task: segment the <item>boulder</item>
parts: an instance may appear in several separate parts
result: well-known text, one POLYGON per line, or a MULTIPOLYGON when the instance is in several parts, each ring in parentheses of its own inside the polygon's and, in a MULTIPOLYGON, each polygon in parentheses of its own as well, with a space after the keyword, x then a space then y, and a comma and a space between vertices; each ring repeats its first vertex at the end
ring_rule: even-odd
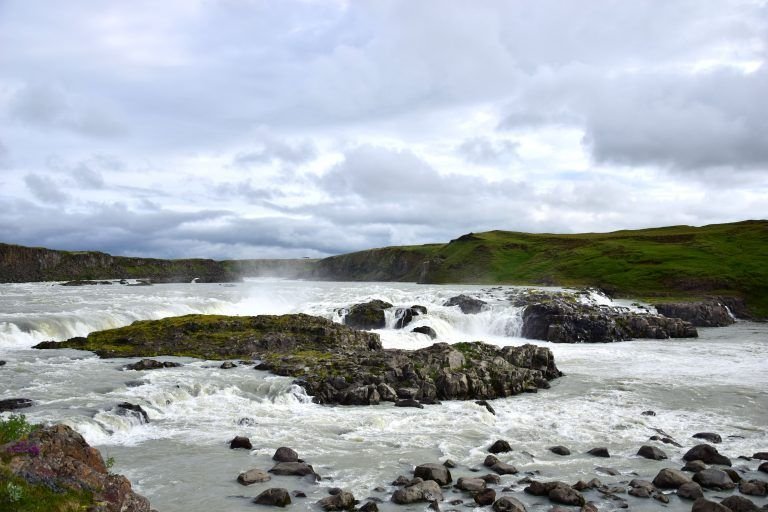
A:
POLYGON ((416 306, 416 305, 409 308, 397 308, 395 315, 396 320, 395 325, 395 329, 401 329, 410 324, 414 317, 420 315, 427 313, 427 308, 423 306, 416 306))
POLYGON ((272 460, 279 462, 299 462, 298 453, 294 450, 288 447, 279 447, 272 456, 272 460))
POLYGON ((493 454, 504 453, 513 451, 511 447, 507 441, 499 439, 492 444, 488 449, 489 452, 493 454))
POLYGON ((682 499, 695 500, 699 498, 703 497, 703 492, 701 488, 697 483, 693 482, 689 482, 684 484, 677 488, 676 494, 682 499))
POLYGON ((0 412, 25 408, 31 407, 33 405, 33 401, 31 399, 23 398, 13 398, 7 399, 0 400, 0 412))
POLYGON ((732 495, 722 501, 721 504, 729 509, 734 512, 757 512, 759 509, 755 503, 748 499, 737 495, 732 495))
POLYGON ((551 501, 562 504, 567 505, 581 506, 585 504, 585 500, 582 494, 568 485, 558 481, 557 484, 549 491, 548 496, 551 501))
POLYGON ((147 413, 141 406, 136 404, 132 404, 128 402, 123 402, 116 406, 116 411, 118 415, 125 416, 131 416, 137 418, 141 424, 146 424, 150 422, 149 417, 147 413))
POLYGON ((526 508, 523 503, 515 498, 508 496, 503 497, 495 501, 492 507, 494 512, 527 512, 526 508))
POLYGON ((368 302, 351 306, 344 318, 344 324, 353 328, 367 330, 384 328, 386 324, 385 315, 384 311, 393 307, 390 303, 380 300, 373 300, 368 302))
POLYGON ((660 460, 667 459, 668 457, 663 451, 655 447, 648 445, 643 445, 636 454, 647 459, 660 460))
POLYGON ((408 504, 420 502, 431 502, 443 500, 443 495, 437 482, 430 480, 414 483, 413 484, 395 491, 391 499, 395 504, 408 504))
POLYGON ((479 477, 483 480, 488 484, 497 484, 497 485, 501 483, 501 479, 499 475, 498 474, 493 474, 489 473, 479 477))
POLYGON ((237 366, 238 365, 233 362, 229 361, 225 361, 218 367, 221 369, 231 369, 237 367, 237 366))
POLYGON ((418 408, 422 409, 425 407, 418 400, 412 399, 403 399, 401 400, 397 400, 394 405, 397 407, 403 407, 418 408))
POLYGON ((686 465, 681 470, 695 473, 705 469, 708 467, 703 461, 697 460, 693 460, 686 463, 686 465))
POLYGON ((757 452, 752 455, 752 458, 762 460, 768 460, 768 452, 757 452))
POLYGON ((607 448, 605 447, 597 447, 589 450, 587 453, 594 456, 599 457, 609 458, 611 456, 610 455, 607 448))
POLYGON ((754 480, 742 480, 739 484, 739 490, 742 494, 756 496, 766 496, 768 493, 768 483, 760 480, 752 479, 754 480))
POLYGON ((241 436, 237 436, 230 441, 230 449, 252 449, 253 447, 248 437, 241 436))
POLYGON ((412 329, 411 332, 414 332, 423 334, 428 335, 431 339, 435 339, 437 338, 437 334, 435 330, 431 327, 429 326, 420 326, 412 329))
POLYGON ((310 475, 318 479, 316 474, 312 466, 308 464, 300 462, 279 462, 269 470, 269 473, 286 476, 305 476, 310 475))
POLYGON ((429 463, 427 464, 423 464, 416 467, 413 476, 421 478, 426 481, 431 480, 436 482, 441 486, 449 485, 452 481, 451 473, 448 468, 441 464, 433 463, 429 463))
POLYGON ((462 294, 451 298, 442 305, 449 307, 456 306, 465 314, 476 314, 481 312, 487 304, 485 301, 462 294))
POLYGON ((571 454, 570 450, 567 448, 563 446, 557 445, 559 446, 554 446, 549 448, 549 451, 558 455, 565 456, 567 456, 571 454))
POLYGON ((700 460, 707 464, 713 464, 731 466, 731 460, 720 454, 715 447, 707 444, 699 444, 690 449, 683 457, 683 460, 687 461, 700 460))
POLYGON ((714 468, 710 468, 694 473, 693 480, 704 488, 718 490, 723 490, 732 489, 736 486, 731 479, 728 474, 723 471, 714 468))
POLYGON ((285 507, 291 503, 290 495, 286 489, 282 488, 271 488, 264 491, 251 501, 256 504, 270 506, 285 507))
POLYGON ((763 462, 765 463, 761 463, 758 467, 758 471, 765 473, 768 473, 768 462, 763 462))
POLYGON ((376 502, 372 501, 368 501, 358 509, 358 512, 379 512, 378 506, 376 502))
POLYGON ((714 301, 707 301, 703 302, 667 303, 660 303, 654 305, 658 313, 667 317, 680 319, 689 322, 693 325, 699 327, 720 327, 733 324, 734 320, 727 308, 718 302, 714 301))
POLYGON ((344 491, 341 491, 330 496, 324 498, 318 501, 317 505, 324 510, 329 512, 334 511, 349 510, 353 510, 355 505, 356 501, 352 493, 344 491))
POLYGON ((471 492, 476 492, 486 488, 486 481, 481 478, 471 478, 463 477, 458 479, 455 487, 461 490, 471 492))
POLYGON ((695 500, 692 507, 691 512, 733 512, 728 508, 718 503, 709 501, 702 497, 695 500))
POLYGON ((490 505, 494 503, 496 498, 496 494, 495 490, 490 488, 485 489, 481 490, 474 495, 474 501, 481 507, 490 505))
POLYGON ((500 475, 504 475, 517 474, 518 472, 517 468, 510 464, 498 461, 490 467, 491 470, 500 475))
POLYGON ((690 478, 682 472, 678 470, 670 468, 661 469, 655 478, 654 477, 653 483, 656 487, 664 489, 671 489, 669 488, 677 489, 683 484, 691 482, 690 478))
POLYGON ((270 480, 271 478, 267 472, 263 470, 259 469, 252 469, 245 472, 239 474, 237 478, 238 483, 245 485, 250 485, 256 483, 260 483, 265 482, 270 480))
POLYGON ((129 364, 124 367, 127 370, 135 370, 139 371, 178 367, 183 366, 179 363, 166 361, 161 362, 153 359, 142 359, 135 363, 129 364))
POLYGON ((701 439, 705 440, 711 443, 718 444, 722 442, 722 439, 720 435, 715 433, 709 432, 701 432, 693 435, 692 438, 701 439))

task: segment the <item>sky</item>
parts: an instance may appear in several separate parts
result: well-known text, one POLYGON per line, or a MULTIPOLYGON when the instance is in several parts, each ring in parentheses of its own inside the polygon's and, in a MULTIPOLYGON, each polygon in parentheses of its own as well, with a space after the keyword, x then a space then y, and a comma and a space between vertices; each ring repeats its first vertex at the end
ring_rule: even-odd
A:
POLYGON ((489 0, 485 1, 423 0, 131 0, 0 0, 0 242, 74 250, 97 250, 128 256, 237 258, 318 257, 381 246, 445 242, 467 233, 496 229, 533 232, 598 232, 679 224, 700 225, 768 217, 768 0, 489 0))

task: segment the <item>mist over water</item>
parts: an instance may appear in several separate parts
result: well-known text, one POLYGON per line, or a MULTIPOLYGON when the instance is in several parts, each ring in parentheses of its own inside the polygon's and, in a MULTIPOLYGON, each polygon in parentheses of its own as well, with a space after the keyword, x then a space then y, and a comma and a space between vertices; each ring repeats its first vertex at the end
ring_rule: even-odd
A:
MULTIPOLYGON (((522 313, 505 299, 510 287, 438 286, 397 283, 340 283, 263 280, 228 286, 213 284, 178 284, 147 287, 97 286, 71 288, 45 283, 0 285, 0 359, 8 361, 0 370, 2 398, 23 397, 35 399, 36 407, 23 411, 33 421, 65 421, 117 462, 113 470, 125 474, 159 511, 254 510, 248 499, 270 486, 304 490, 309 498, 294 500, 294 508, 308 509, 333 486, 351 490, 359 500, 371 496, 383 499, 382 509, 402 509, 386 503, 394 489, 388 483, 421 463, 451 459, 459 463, 453 477, 477 475, 468 469, 481 466, 488 446, 497 439, 507 439, 515 451, 499 458, 516 466, 522 474, 502 477, 504 485, 513 485, 529 471, 539 471, 538 479, 570 481, 599 477, 605 484, 630 480, 633 472, 650 481, 662 467, 682 467, 680 456, 696 443, 689 436, 700 431, 718 432, 724 439, 718 450, 753 472, 757 461, 736 461, 736 457, 768 449, 768 371, 768 325, 742 322, 726 328, 700 329, 699 340, 648 340, 596 345, 561 345, 535 342, 550 347, 565 377, 553 381, 551 390, 491 401, 497 416, 472 402, 451 401, 421 409, 395 408, 389 403, 371 407, 332 407, 316 405, 290 378, 279 377, 244 366, 222 371, 216 362, 179 358, 161 358, 185 363, 183 367, 141 372, 120 369, 133 359, 100 360, 87 351, 35 351, 29 347, 42 340, 60 340, 145 319, 196 313, 241 315, 304 312, 340 321, 339 309, 372 299, 383 299, 399 307, 422 305, 430 310, 403 330, 394 330, 394 313, 379 333, 385 347, 413 349, 432 344, 428 336, 409 332, 414 326, 430 325, 444 342, 480 340, 499 345, 519 345, 532 342, 519 338, 522 313), (325 478, 318 485, 292 477, 275 477, 268 483, 245 487, 234 482, 238 472, 255 467, 269 469, 273 451, 280 446, 291 446, 325 478), (656 432, 660 428, 684 447, 662 446, 672 460, 661 463, 633 456, 656 432), (441 304, 461 292, 487 300, 490 308, 477 315, 467 315, 441 304), (125 401, 141 405, 150 416, 150 424, 119 414, 114 406, 125 401), (255 450, 229 450, 227 441, 236 435, 249 435, 255 450), (596 446, 608 446, 612 458, 600 460, 582 453, 596 446), (548 452, 548 446, 565 444, 574 455, 563 458, 548 452), (616 468, 622 475, 610 476, 597 469, 601 466, 616 468), (656 416, 641 416, 644 410, 655 410, 656 416)), ((513 493, 533 510, 549 510, 550 502, 522 494, 523 485, 516 485, 513 493)), ((634 510, 658 510, 660 503, 623 496, 634 510)), ((617 507, 594 491, 586 495, 604 511, 617 507)), ((670 496, 669 509, 689 511, 691 504, 670 496)), ((447 492, 447 499, 463 497, 447 492)))

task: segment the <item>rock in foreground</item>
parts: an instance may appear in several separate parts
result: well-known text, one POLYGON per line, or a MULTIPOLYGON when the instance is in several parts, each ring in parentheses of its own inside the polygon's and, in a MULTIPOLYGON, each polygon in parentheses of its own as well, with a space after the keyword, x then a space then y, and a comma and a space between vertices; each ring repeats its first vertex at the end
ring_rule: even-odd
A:
POLYGON ((180 355, 211 359, 256 359, 262 362, 256 367, 280 375, 293 377, 318 403, 350 405, 372 405, 401 398, 394 390, 409 390, 409 399, 426 403, 447 399, 475 400, 505 397, 550 386, 548 381, 561 376, 550 350, 532 345, 501 348, 479 342, 453 344, 440 343, 418 350, 383 350, 378 334, 353 329, 322 318, 300 314, 276 316, 232 317, 214 315, 190 315, 159 320, 135 322, 127 327, 92 333, 86 338, 75 338, 59 343, 44 342, 37 348, 75 348, 93 351, 103 357, 144 357, 162 355, 180 355))

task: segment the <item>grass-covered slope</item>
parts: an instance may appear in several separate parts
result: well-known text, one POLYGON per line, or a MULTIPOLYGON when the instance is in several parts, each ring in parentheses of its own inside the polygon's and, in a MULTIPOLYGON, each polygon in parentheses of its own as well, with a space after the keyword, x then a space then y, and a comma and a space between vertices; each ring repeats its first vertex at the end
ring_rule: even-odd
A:
POLYGON ((322 260, 316 267, 316 275, 335 279, 366 280, 384 254, 389 261, 409 262, 391 280, 416 280, 426 283, 495 283, 532 285, 597 286, 619 295, 650 298, 681 299, 717 295, 743 297, 755 316, 768 317, 768 221, 761 220, 698 227, 680 226, 606 233, 568 234, 534 234, 498 231, 465 235, 446 244, 415 247, 395 247, 355 253, 322 260))

